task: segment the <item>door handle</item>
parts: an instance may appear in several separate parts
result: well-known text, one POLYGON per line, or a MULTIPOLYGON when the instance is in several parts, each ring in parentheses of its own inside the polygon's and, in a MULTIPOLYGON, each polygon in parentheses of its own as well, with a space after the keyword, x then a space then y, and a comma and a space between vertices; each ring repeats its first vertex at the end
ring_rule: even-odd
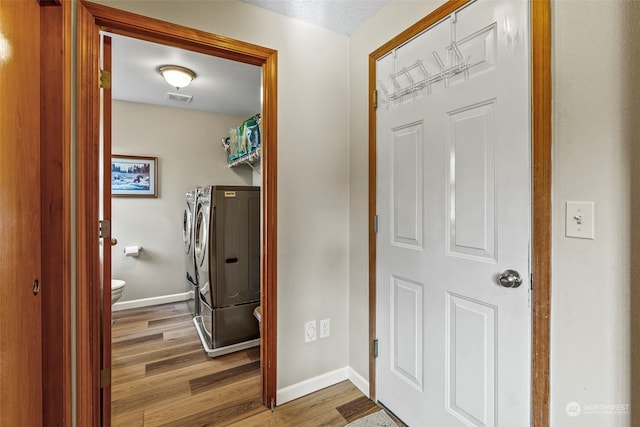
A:
POLYGON ((504 287, 509 288, 515 288, 519 287, 522 283, 522 278, 518 271, 509 269, 498 275, 498 284, 504 287))

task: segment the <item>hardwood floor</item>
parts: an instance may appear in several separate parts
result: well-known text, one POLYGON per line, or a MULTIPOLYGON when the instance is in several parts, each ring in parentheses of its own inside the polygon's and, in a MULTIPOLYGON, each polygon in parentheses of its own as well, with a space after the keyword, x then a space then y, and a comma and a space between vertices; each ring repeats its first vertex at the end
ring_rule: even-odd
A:
POLYGON ((259 349, 254 348, 207 360, 201 347, 186 303, 179 303, 114 312, 112 330, 112 426, 180 426, 343 426, 354 420, 380 410, 378 406, 361 393, 354 385, 346 381, 277 407, 273 413, 262 405, 260 395, 259 349))

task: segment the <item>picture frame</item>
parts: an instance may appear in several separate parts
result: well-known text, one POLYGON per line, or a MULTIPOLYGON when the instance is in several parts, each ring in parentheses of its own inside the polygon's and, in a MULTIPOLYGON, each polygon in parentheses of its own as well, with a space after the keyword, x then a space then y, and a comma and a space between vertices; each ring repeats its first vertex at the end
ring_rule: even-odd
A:
POLYGON ((111 162, 111 193, 113 197, 139 197, 158 198, 157 177, 157 166, 158 158, 146 156, 118 155, 113 154, 111 162))

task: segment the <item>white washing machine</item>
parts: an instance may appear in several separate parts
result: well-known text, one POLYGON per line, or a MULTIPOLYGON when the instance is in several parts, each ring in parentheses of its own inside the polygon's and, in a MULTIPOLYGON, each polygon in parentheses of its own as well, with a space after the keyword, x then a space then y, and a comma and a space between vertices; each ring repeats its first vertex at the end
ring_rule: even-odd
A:
POLYGON ((183 237, 185 260, 186 279, 188 291, 193 291, 194 295, 193 300, 189 300, 190 310, 194 317, 200 314, 200 304, 197 274, 195 263, 195 231, 196 209, 197 197, 201 188, 197 187, 186 194, 186 202, 183 217, 183 237))

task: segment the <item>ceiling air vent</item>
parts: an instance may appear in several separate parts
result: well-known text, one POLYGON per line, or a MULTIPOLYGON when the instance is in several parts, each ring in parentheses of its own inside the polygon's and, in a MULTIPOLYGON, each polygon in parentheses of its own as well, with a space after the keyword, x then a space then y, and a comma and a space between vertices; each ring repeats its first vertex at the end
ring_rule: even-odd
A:
POLYGON ((192 100, 193 96, 167 92, 166 95, 166 99, 170 100, 171 101, 185 103, 190 103, 192 100))

